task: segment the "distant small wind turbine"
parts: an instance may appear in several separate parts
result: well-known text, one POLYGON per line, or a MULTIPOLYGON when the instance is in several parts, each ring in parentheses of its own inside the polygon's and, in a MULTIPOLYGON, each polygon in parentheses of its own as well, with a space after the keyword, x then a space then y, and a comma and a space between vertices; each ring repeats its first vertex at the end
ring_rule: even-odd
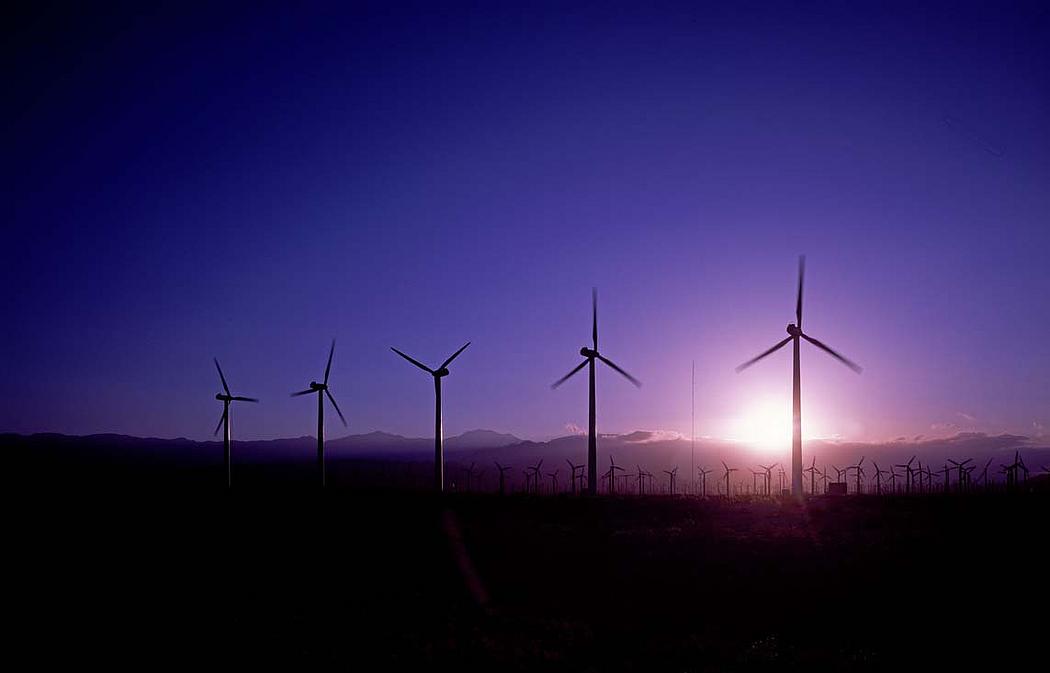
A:
POLYGON ((701 483, 701 497, 706 499, 706 481, 707 475, 713 471, 712 469, 708 469, 702 466, 697 468, 700 477, 701 483))
POLYGON ((676 477, 678 469, 678 466, 676 466, 671 470, 663 470, 664 473, 668 475, 669 479, 669 483, 670 495, 676 495, 676 477))
MULTIPOLYGON (((588 488, 591 495, 597 494, 598 483, 596 442, 597 438, 596 421, 595 366, 595 360, 601 361, 623 376, 636 386, 640 387, 642 383, 613 362, 600 354, 598 347, 597 294, 597 289, 592 287, 592 348, 582 347, 579 352, 585 359, 567 374, 552 384, 552 389, 557 388, 586 366, 589 366, 589 405, 588 428, 588 488)), ((614 485, 610 483, 610 488, 615 489, 614 485)))
POLYGON ((435 389, 435 454, 434 477, 434 488, 439 494, 444 491, 443 429, 442 422, 441 389, 441 379, 449 374, 448 365, 472 343, 468 342, 443 362, 436 370, 430 368, 394 347, 391 350, 424 371, 432 375, 435 389))
POLYGON ((800 350, 801 339, 804 339, 827 353, 857 373, 862 371, 861 367, 818 340, 802 332, 803 289, 805 268, 805 257, 800 255, 799 262, 796 313, 796 322, 787 325, 786 329, 789 336, 764 352, 736 367, 738 373, 751 366, 793 341, 793 428, 792 451, 792 495, 797 498, 801 498, 803 494, 803 473, 801 419, 800 350))
POLYGON ((730 485, 730 477, 731 473, 737 471, 737 468, 729 468, 727 464, 723 460, 722 463, 725 471, 726 495, 727 498, 731 496, 730 485))
POLYGON ((536 464, 528 468, 532 476, 532 486, 534 494, 538 495, 540 490, 542 477, 540 469, 543 463, 543 459, 540 459, 536 464))
POLYGON ((316 393, 318 406, 317 441, 317 458, 320 483, 323 488, 326 483, 324 449, 324 397, 327 396, 338 415, 344 426, 347 426, 347 422, 330 391, 328 384, 334 352, 335 341, 333 338, 322 384, 311 380, 308 389, 290 394, 294 397, 316 393))
POLYGON ((873 461, 873 464, 875 468, 876 495, 882 496, 881 487, 881 475, 890 473, 888 471, 880 469, 877 463, 873 461))
POLYGON ((223 412, 218 424, 215 429, 213 435, 217 435, 220 428, 223 428, 224 442, 224 457, 227 489, 231 486, 231 433, 229 411, 231 401, 240 401, 258 403, 259 399, 232 395, 220 366, 217 358, 213 358, 215 365, 220 377, 224 392, 216 394, 216 399, 223 402, 223 412))
POLYGON ((963 489, 963 474, 966 464, 973 462, 972 457, 961 462, 958 462, 952 459, 948 459, 948 462, 952 464, 957 470, 957 486, 960 493, 963 489))
POLYGON ((570 491, 574 496, 581 486, 580 481, 582 477, 582 471, 585 466, 573 463, 570 459, 565 459, 570 468, 570 491), (576 474, 580 471, 580 475, 576 474))
POLYGON ((772 470, 779 464, 774 462, 774 464, 767 466, 760 464, 758 467, 765 472, 764 481, 765 494, 767 497, 772 495, 771 491, 772 477, 772 470))
POLYGON ((859 462, 855 465, 849 466, 846 468, 847 472, 851 469, 855 471, 855 486, 856 490, 854 494, 858 495, 862 494, 862 479, 865 475, 865 472, 862 466, 866 457, 862 456, 859 462))
POLYGON ((615 464, 612 454, 609 456, 610 462, 610 466, 604 477, 608 479, 608 491, 610 495, 615 495, 615 488, 616 470, 623 471, 625 469, 615 464))
POLYGON ((906 473, 905 488, 905 493, 910 495, 911 492, 914 474, 914 469, 911 464, 916 460, 916 456, 914 456, 905 464, 899 464, 892 466, 895 468, 900 468, 904 469, 906 473))
POLYGON ((505 495, 505 472, 511 469, 509 466, 502 466, 499 462, 494 462, 499 474, 498 479, 499 496, 505 495))
POLYGON ((810 472, 811 490, 811 495, 816 495, 817 493, 815 486, 816 474, 820 472, 815 466, 815 456, 814 456, 810 467, 805 469, 804 472, 810 472))

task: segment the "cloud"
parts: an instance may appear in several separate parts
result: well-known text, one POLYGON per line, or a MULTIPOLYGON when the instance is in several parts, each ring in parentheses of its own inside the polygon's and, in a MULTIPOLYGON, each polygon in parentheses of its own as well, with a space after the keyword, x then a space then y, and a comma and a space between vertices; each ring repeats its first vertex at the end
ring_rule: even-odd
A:
POLYGON ((956 414, 960 417, 969 422, 972 423, 976 422, 976 417, 972 415, 961 411, 957 411, 956 414))
POLYGON ((576 424, 572 422, 567 422, 564 427, 567 432, 572 435, 582 435, 586 434, 586 430, 582 428, 576 424))
POLYGON ((677 431, 661 430, 654 431, 640 431, 623 436, 624 441, 631 443, 645 443, 683 440, 687 441, 689 440, 677 431))

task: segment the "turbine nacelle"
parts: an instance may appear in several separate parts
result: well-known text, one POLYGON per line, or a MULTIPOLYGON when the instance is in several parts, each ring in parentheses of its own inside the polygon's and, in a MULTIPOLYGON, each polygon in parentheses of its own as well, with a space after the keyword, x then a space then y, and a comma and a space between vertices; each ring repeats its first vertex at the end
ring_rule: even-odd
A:
POLYGON ((589 359, 592 359, 598 356, 597 350, 589 348, 584 345, 579 351, 582 356, 589 359))
POLYGON ((447 377, 451 372, 445 367, 443 367, 433 372, 433 376, 436 378, 447 377))
POLYGON ((802 330, 793 323, 789 323, 786 328, 787 333, 793 337, 797 338, 802 336, 802 330))
POLYGON ((309 389, 316 391, 321 391, 326 390, 328 386, 322 383, 318 383, 312 380, 309 385, 309 389))

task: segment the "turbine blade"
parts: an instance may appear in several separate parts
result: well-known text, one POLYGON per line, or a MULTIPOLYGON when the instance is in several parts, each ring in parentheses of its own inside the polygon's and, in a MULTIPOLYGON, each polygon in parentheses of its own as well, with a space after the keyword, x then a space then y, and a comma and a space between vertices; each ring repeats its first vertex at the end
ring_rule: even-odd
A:
POLYGON ((799 260, 798 277, 796 314, 797 321, 796 325, 801 331, 802 327, 803 290, 805 270, 805 255, 800 255, 799 260))
POLYGON ((323 382, 327 385, 329 378, 333 356, 334 354, 335 339, 333 339, 331 344, 330 351, 324 374, 324 378, 323 382))
POLYGON ((597 314, 597 288, 592 286, 592 335, 593 347, 596 352, 598 349, 598 337, 597 314))
POLYGON ((412 358, 399 350, 395 348, 391 347, 393 351, 411 363, 415 365, 428 373, 433 374, 435 370, 432 370, 418 361, 412 358))
POLYGON ((784 346, 791 341, 792 337, 789 336, 772 347, 755 357, 736 367, 736 372, 738 373, 751 366, 784 346))
POLYGON ((325 394, 326 394, 341 420, 344 426, 348 425, 346 420, 344 416, 334 398, 328 389, 326 387, 325 394))
POLYGON ((316 392, 314 389, 307 389, 305 390, 291 393, 291 396, 300 396, 316 392))
POLYGON ((442 364, 439 368, 440 369, 447 367, 451 362, 472 343, 468 341, 467 343, 458 350, 445 361, 442 364))
POLYGON ((216 367, 218 372, 225 392, 228 397, 232 394, 228 386, 218 361, 217 358, 213 358, 216 367))
POLYGON ((588 364, 588 360, 586 359, 567 374, 552 384, 550 388, 555 389, 561 385, 588 364))
POLYGON ((223 424, 226 419, 226 410, 224 407, 224 410, 220 417, 219 421, 212 436, 216 436, 221 428, 222 428, 223 424))
POLYGON ((601 355, 597 355, 596 357, 622 375, 637 387, 641 387, 641 382, 614 363, 612 361, 601 355))
POLYGON ((240 396, 235 396, 231 398, 234 401, 243 401, 247 402, 258 403, 260 399, 240 396))
POLYGON ((862 368, 858 365, 847 358, 846 358, 818 340, 803 333, 801 336, 808 341, 837 359, 858 374, 862 372, 862 368))

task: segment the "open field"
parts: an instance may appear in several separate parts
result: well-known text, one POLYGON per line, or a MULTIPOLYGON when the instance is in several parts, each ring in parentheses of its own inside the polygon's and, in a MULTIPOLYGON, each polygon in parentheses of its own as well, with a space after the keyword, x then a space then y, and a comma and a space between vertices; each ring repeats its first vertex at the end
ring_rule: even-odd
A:
POLYGON ((363 668, 439 664, 452 669, 565 670, 899 670, 955 662, 1020 665, 1037 657, 1050 603, 1045 535, 1050 499, 1040 496, 813 499, 804 507, 777 501, 705 501, 671 497, 590 499, 472 496, 437 498, 388 494, 182 496, 119 492, 81 493, 75 497, 23 496, 9 535, 16 647, 26 647, 41 665, 102 663, 117 667, 152 667, 160 664, 363 668))

